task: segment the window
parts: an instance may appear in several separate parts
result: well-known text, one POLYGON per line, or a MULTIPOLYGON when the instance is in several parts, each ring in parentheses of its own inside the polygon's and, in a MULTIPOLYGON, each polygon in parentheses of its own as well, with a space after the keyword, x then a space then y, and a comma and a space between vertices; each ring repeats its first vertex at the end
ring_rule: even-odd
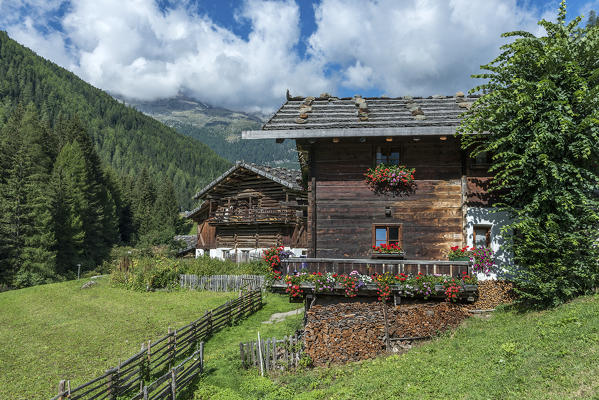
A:
POLYGON ((472 167, 476 168, 477 167, 487 167, 490 163, 490 158, 488 153, 486 152, 482 152, 478 154, 477 155, 477 156, 473 158, 471 163, 472 167))
POLYGON ((400 161, 400 148, 396 146, 377 146, 376 151, 376 163, 377 165, 382 163, 392 165, 399 165, 400 161))
POLYGON ((382 244, 386 244, 389 245, 393 244, 401 247, 401 225, 373 225, 373 245, 378 247, 382 244))
POLYGON ((491 243, 490 230, 490 226, 474 226, 474 237, 473 239, 474 247, 480 248, 484 247, 489 248, 491 243))

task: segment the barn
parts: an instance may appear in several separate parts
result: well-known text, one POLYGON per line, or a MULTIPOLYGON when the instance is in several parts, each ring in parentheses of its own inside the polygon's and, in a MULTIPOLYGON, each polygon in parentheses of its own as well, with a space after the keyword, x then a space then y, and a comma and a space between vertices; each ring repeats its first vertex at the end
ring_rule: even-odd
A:
POLYGON ((201 201, 201 205, 187 215, 198 224, 196 256, 208 255, 213 258, 228 259, 241 262, 259 258, 263 250, 275 246, 281 246, 298 256, 305 255, 307 234, 306 229, 307 195, 302 185, 300 171, 241 162, 237 162, 233 167, 198 192, 193 198, 201 201))

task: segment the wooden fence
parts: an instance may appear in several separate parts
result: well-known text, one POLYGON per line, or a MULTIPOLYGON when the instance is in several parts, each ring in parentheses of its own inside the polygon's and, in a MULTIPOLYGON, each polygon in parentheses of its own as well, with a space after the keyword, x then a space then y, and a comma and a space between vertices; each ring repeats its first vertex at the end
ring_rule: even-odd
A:
POLYGON ((195 352, 176 366, 147 386, 144 386, 141 393, 132 399, 152 400, 165 399, 176 399, 177 394, 186 388, 199 374, 203 372, 203 341, 200 349, 195 352))
MULTIPOLYGON (((222 328, 250 315, 262 307, 262 291, 258 289, 249 292, 212 310, 208 311, 200 318, 177 330, 171 330, 162 338, 142 344, 140 351, 116 367, 110 369, 100 376, 71 390, 70 381, 60 381, 58 395, 51 400, 81 399, 86 400, 100 400, 107 399, 114 400, 118 398, 143 399, 145 387, 154 388, 148 394, 159 389, 162 394, 162 383, 169 381, 181 388, 182 383, 187 384, 202 371, 196 365, 203 365, 203 341, 222 328), (173 372, 180 375, 178 379, 172 377, 173 372), (182 358, 186 359, 178 365, 174 364, 182 358), (199 362, 194 363, 190 361, 199 357, 199 362), (170 373, 172 378, 163 378, 170 373), (150 386, 146 386, 146 382, 153 382, 150 386), (153 386, 158 381, 162 382, 153 386)), ((148 399, 175 398, 155 396, 148 399)))
POLYGON ((260 275, 221 275, 203 276, 182 274, 180 277, 180 284, 181 288, 186 288, 196 290, 221 291, 236 291, 244 289, 251 290, 262 288, 265 282, 264 276, 260 275))
POLYGON ((264 340, 247 342, 248 343, 240 343, 240 357, 244 368, 252 367, 259 367, 261 371, 268 370, 277 370, 275 369, 288 370, 297 367, 303 351, 303 342, 297 335, 286 337, 280 340, 273 338, 264 340))

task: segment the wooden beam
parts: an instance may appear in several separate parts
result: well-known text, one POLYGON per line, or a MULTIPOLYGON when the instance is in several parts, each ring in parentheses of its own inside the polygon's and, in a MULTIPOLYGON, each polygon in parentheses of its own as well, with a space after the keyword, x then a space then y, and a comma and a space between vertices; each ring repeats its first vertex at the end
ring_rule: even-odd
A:
POLYGON ((431 136, 452 135, 456 133, 457 124, 452 126, 421 126, 373 128, 360 128, 300 129, 257 130, 247 131, 242 131, 242 139, 290 139, 313 138, 352 137, 370 137, 393 136, 431 136))

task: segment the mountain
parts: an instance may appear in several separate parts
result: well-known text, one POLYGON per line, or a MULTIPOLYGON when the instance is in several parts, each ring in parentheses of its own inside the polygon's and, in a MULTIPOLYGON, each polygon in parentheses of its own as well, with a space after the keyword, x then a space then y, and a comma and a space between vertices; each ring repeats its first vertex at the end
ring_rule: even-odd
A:
POLYGON ((76 115, 81 120, 92 139, 101 160, 122 175, 137 176, 145 167, 156 182, 168 177, 174 184, 177 200, 183 208, 191 208, 191 198, 195 191, 204 186, 229 167, 231 163, 219 156, 206 145, 190 137, 181 134, 150 117, 118 101, 105 92, 96 88, 80 79, 76 75, 37 55, 32 51, 9 38, 6 32, 0 31, 0 129, 7 121, 8 117, 19 104, 33 104, 45 123, 53 126, 60 121, 76 115))
POLYGON ((183 134, 199 140, 207 145, 222 157, 232 162, 240 160, 262 164, 292 168, 299 168, 294 141, 288 141, 278 144, 271 140, 241 140, 241 131, 259 129, 263 123, 263 115, 250 114, 213 106, 207 103, 195 100, 182 94, 172 98, 149 101, 140 101, 129 99, 122 99, 125 103, 148 115, 153 117, 183 134))

